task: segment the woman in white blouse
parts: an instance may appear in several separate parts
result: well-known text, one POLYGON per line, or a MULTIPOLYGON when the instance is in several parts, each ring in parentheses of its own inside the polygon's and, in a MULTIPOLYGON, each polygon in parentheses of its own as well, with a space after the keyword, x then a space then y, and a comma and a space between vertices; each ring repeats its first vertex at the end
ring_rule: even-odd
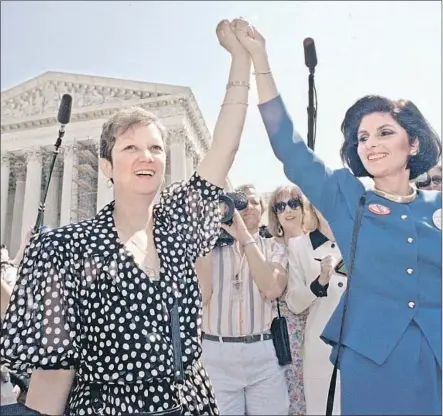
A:
MULTIPOLYGON (((323 217, 309 202, 299 188, 295 184, 275 189, 269 200, 269 230, 276 239, 286 244, 288 250, 289 268, 289 279, 285 297, 282 304, 288 323, 293 359, 293 363, 287 374, 291 406, 290 414, 299 414, 316 415, 325 413, 329 383, 333 368, 329 360, 330 348, 320 340, 320 334, 333 311, 346 287, 346 277, 335 272, 334 268, 341 256, 331 231, 323 217), (314 250, 309 233, 317 229, 329 239, 314 250), (304 328, 304 338, 300 333, 304 328)), ((335 400, 334 413, 339 414, 339 400, 335 400)))

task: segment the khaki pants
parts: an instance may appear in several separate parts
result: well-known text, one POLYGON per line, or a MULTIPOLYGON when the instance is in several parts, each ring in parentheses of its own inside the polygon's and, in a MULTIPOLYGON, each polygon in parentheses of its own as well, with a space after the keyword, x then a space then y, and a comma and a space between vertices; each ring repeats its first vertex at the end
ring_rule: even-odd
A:
POLYGON ((289 405, 288 390, 283 367, 279 366, 272 340, 260 341, 248 344, 242 343, 227 343, 216 341, 211 341, 204 339, 203 344, 202 362, 208 373, 215 392, 215 396, 222 416, 229 415, 288 415, 289 405))

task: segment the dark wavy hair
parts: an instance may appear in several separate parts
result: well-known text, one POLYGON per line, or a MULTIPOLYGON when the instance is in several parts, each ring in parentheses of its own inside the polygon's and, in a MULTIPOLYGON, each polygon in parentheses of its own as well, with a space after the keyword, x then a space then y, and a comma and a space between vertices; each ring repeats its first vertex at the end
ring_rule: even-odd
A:
POLYGON ((411 146, 417 138, 420 146, 417 155, 410 156, 406 168, 410 170, 410 179, 412 180, 424 173, 436 165, 441 155, 442 147, 439 137, 424 117, 415 104, 410 101, 404 100, 394 101, 381 96, 369 95, 360 99, 347 110, 341 126, 341 130, 344 136, 344 141, 340 153, 343 163, 348 166, 356 177, 372 177, 364 167, 357 152, 358 142, 358 130, 362 120, 365 116, 376 112, 389 113, 392 117, 407 133, 411 146))

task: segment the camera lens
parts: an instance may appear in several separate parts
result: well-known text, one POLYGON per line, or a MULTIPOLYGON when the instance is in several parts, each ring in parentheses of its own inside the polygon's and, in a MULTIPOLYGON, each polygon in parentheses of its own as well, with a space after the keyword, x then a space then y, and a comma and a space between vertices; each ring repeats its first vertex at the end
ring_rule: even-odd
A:
POLYGON ((220 204, 219 204, 221 212, 222 218, 221 217, 221 222, 225 224, 229 224, 232 220, 234 213, 235 209, 235 205, 234 202, 229 196, 225 195, 221 195, 219 199, 220 200, 220 204))

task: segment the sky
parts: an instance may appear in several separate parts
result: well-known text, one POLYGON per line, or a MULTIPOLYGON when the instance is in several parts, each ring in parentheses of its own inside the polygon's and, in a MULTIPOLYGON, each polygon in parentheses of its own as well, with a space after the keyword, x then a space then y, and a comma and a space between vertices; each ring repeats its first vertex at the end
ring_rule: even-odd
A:
MULTIPOLYGON (((381 94, 395 99, 404 98, 412 100, 441 135, 441 1, 348 2, 268 1, 131 2, 1 1, 1 91, 5 90, 47 71, 57 71, 187 86, 192 89, 211 134, 222 102, 230 64, 229 54, 218 44, 214 29, 220 20, 242 16, 248 18, 265 36, 272 70, 278 87, 300 133, 305 136, 307 132, 308 72, 304 62, 303 40, 308 36, 314 39, 318 58, 315 79, 318 96, 318 125, 315 151, 332 168, 342 168, 339 153, 342 140, 340 124, 347 109, 359 98, 367 94, 381 94)), ((254 80, 251 76, 251 91, 247 119, 239 150, 229 176, 235 186, 245 183, 254 183, 260 192, 267 192, 287 182, 281 164, 274 156, 256 105, 257 97, 254 80)))

